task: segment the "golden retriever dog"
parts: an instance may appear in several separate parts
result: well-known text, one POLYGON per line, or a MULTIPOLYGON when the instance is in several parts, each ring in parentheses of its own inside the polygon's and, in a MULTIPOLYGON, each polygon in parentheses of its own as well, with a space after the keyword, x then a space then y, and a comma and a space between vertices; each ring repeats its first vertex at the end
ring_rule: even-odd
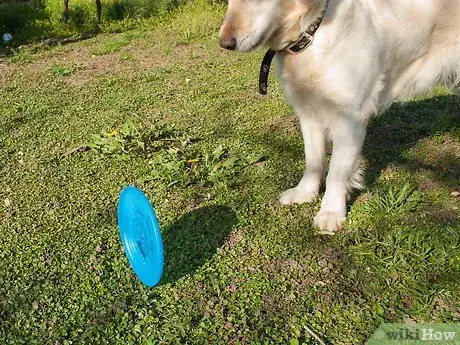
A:
MULTIPOLYGON (((301 126, 305 146, 306 166, 304 174, 297 186, 282 193, 280 199, 281 204, 308 203, 318 196, 321 183, 325 179, 326 188, 319 213, 314 217, 314 223, 323 232, 332 233, 340 229, 346 218, 346 202, 351 189, 363 187, 361 152, 366 133, 366 125, 371 116, 384 112, 394 101, 407 99, 440 83, 444 84, 454 92, 460 95, 460 0, 229 0, 227 12, 220 28, 219 43, 223 48, 242 52, 251 50, 262 45, 267 45, 277 61, 278 78, 287 100, 295 110, 301 126), (328 139, 332 140, 333 149, 328 172, 325 178, 326 145, 328 139)), ((261 74, 268 74, 270 56, 266 57, 261 74)))

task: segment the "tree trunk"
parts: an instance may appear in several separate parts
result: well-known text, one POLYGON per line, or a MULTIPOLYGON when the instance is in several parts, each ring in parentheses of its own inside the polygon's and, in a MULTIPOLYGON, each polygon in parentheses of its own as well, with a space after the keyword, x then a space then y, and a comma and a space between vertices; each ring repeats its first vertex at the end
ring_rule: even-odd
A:
POLYGON ((94 0, 96 1, 97 17, 97 23, 99 27, 101 24, 101 13, 102 11, 101 0, 94 0))
POLYGON ((64 23, 66 23, 68 22, 69 12, 69 0, 64 0, 63 5, 63 19, 64 23))

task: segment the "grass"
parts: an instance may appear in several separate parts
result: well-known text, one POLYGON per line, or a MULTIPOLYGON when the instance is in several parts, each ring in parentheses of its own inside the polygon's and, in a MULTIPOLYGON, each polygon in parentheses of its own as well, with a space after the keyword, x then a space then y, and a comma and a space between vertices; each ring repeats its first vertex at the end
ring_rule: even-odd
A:
POLYGON ((0 296, 0 344, 168 344, 172 343, 315 344, 308 328, 329 344, 362 344, 382 322, 460 322, 458 286, 460 275, 460 229, 458 200, 450 194, 458 189, 460 148, 459 100, 440 88, 425 97, 392 107, 389 113, 371 122, 364 152, 367 163, 367 191, 354 196, 345 229, 333 237, 319 236, 311 223, 320 203, 284 208, 277 201, 278 193, 293 186, 302 175, 303 159, 302 139, 292 109, 286 105, 274 78, 268 98, 257 95, 257 75, 262 52, 240 55, 221 51, 216 44, 217 29, 225 8, 218 6, 189 5, 164 24, 120 34, 101 35, 85 42, 38 51, 24 50, 0 63, 0 162, 0 296), (164 238, 166 260, 165 275, 158 287, 148 290, 133 275, 119 241, 116 219, 117 196, 124 185, 135 183, 145 191, 158 212, 164 238), (175 148, 183 152, 168 161, 175 148), (210 173, 222 171, 216 180, 210 173))

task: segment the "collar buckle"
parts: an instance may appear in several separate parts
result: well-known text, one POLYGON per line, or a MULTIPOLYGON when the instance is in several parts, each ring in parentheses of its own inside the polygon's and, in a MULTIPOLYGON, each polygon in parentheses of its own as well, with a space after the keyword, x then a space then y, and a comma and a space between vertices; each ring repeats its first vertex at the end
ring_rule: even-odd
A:
POLYGON ((296 41, 289 45, 285 48, 282 51, 287 53, 291 55, 295 55, 300 53, 307 49, 313 42, 314 37, 308 33, 304 32, 301 36, 299 40, 296 41))

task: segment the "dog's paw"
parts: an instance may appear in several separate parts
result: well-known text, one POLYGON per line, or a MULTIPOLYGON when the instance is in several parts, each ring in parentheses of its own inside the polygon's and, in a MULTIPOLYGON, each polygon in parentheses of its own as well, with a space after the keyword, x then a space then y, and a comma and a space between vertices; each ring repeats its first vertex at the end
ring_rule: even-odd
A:
POLYGON ((321 211, 314 217, 314 224, 320 229, 322 233, 328 234, 332 234, 341 228, 346 218, 343 214, 339 212, 325 211, 321 211))
POLYGON ((281 193, 280 198, 280 203, 284 205, 297 204, 307 203, 311 202, 317 197, 318 193, 316 192, 310 192, 298 187, 284 191, 286 192, 281 193))

